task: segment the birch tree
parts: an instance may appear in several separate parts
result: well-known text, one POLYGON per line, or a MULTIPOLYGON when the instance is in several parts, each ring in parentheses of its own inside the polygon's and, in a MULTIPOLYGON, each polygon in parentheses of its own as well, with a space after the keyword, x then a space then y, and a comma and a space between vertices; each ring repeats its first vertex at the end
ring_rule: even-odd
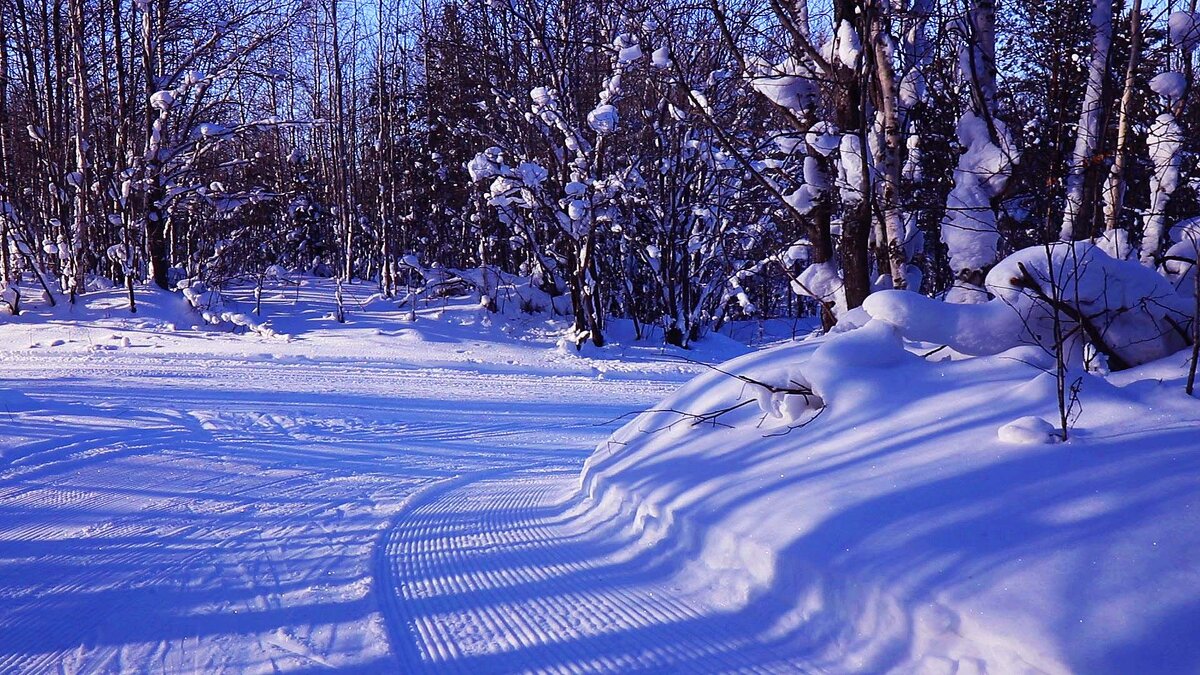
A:
POLYGON ((1092 0, 1091 26, 1093 34, 1086 90, 1082 102, 1075 143, 1066 178, 1066 199, 1060 238, 1067 241, 1090 237, 1100 173, 1103 138, 1102 124, 1110 103, 1105 94, 1105 85, 1109 70, 1109 53, 1111 48, 1113 25, 1113 0, 1092 0))

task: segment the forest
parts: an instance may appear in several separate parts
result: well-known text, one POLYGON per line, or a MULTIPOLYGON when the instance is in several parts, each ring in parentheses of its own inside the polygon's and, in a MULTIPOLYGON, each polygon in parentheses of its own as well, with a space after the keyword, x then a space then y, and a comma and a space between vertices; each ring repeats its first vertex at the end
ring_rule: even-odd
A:
POLYGON ((986 274, 1005 256, 1031 246, 1087 239, 1118 259, 1138 261, 1181 287, 1195 257, 1186 218, 1200 214, 1195 47, 1200 38, 1195 2, 928 0, 710 0, 643 3, 600 0, 424 0, 404 3, 331 0, 0 0, 0 308, 15 315, 32 292, 66 304, 92 289, 124 286, 133 312, 142 283, 184 292, 196 303, 210 302, 225 286, 294 271, 376 286, 386 298, 472 287, 492 309, 500 302, 573 316, 572 340, 602 345, 610 316, 661 329, 668 343, 684 346, 730 318, 819 315, 828 329, 881 288, 909 289, 962 304, 987 300, 986 274), (496 292, 501 285, 526 289, 515 298, 496 292))

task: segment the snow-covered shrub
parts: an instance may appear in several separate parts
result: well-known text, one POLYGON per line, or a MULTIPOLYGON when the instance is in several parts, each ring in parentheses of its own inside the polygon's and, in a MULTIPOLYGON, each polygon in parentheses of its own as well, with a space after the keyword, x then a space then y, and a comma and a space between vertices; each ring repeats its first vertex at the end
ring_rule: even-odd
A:
POLYGON ((1151 361, 1181 349, 1186 343, 1184 327, 1190 320, 1189 303, 1158 273, 1132 261, 1114 259, 1091 242, 1074 242, 1024 249, 1005 259, 992 270, 987 279, 988 290, 1000 300, 1013 307, 1022 317, 1029 335, 1044 345, 1054 313, 1058 311, 1072 329, 1072 352, 1081 352, 1084 344, 1090 344, 1107 357, 1112 367, 1118 369, 1151 361))
POLYGON ((276 337, 275 332, 247 313, 241 311, 218 290, 209 287, 201 281, 194 279, 185 279, 177 285, 190 306, 199 314, 205 323, 217 327, 223 327, 236 331, 240 329, 249 330, 265 337, 276 337))
POLYGON ((1186 295, 1195 293, 1196 262, 1200 248, 1200 216, 1179 222, 1171 230, 1171 244, 1164 255, 1161 271, 1180 293, 1186 295))
POLYGON ((1086 346, 1107 359, 1110 367, 1118 370, 1159 358, 1185 347, 1191 302, 1168 279, 1134 261, 1112 258, 1101 246, 1085 241, 1026 248, 1001 261, 987 274, 986 285, 994 300, 976 305, 945 304, 913 293, 883 292, 871 296, 863 306, 873 318, 890 323, 907 339, 947 345, 964 355, 992 355, 1023 344, 1035 344, 1048 349, 1057 349, 1054 327, 1055 313, 1063 325, 1063 346, 1069 362, 1082 363, 1086 346))
POLYGON ((414 256, 406 256, 405 265, 419 275, 422 281, 420 287, 413 289, 415 299, 429 301, 435 299, 477 295, 481 307, 503 314, 530 314, 551 313, 562 316, 570 312, 569 299, 561 295, 553 295, 542 289, 542 279, 537 277, 509 274, 494 266, 460 269, 435 265, 428 268, 422 268, 414 256))

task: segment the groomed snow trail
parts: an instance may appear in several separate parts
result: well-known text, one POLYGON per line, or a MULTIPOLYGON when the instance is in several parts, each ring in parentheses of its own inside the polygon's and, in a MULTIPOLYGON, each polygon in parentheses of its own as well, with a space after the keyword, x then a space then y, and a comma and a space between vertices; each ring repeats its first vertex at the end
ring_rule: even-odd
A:
POLYGON ((396 357, 313 359, 291 353, 238 353, 233 337, 150 336, 129 350, 80 352, 66 347, 0 353, 0 384, 11 393, 0 415, 6 419, 0 458, 0 672, 264 672, 336 669, 364 672, 455 672, 755 669, 736 644, 712 634, 713 625, 681 600, 639 559, 619 559, 624 540, 619 523, 608 532, 581 531, 568 511, 582 461, 622 415, 655 403, 687 377, 674 365, 604 380, 585 367, 529 369, 516 365, 422 365, 411 350, 396 357), (190 352, 179 348, 193 338, 203 343, 190 352))
POLYGON ((408 672, 453 673, 505 672, 600 673, 625 672, 802 672, 799 666, 754 637, 762 627, 742 616, 689 604, 672 584, 679 557, 639 548, 624 518, 616 518, 600 530, 582 525, 574 497, 579 478, 575 469, 535 468, 485 474, 432 489, 401 517, 388 534, 383 552, 385 610, 401 633, 393 639, 402 649, 408 672))

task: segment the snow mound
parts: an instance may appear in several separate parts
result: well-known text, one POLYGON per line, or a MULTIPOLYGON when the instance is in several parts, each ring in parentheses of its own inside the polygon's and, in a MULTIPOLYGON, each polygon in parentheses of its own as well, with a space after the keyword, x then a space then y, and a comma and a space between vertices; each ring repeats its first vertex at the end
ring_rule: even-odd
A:
MULTIPOLYGON (((188 328, 199 321, 184 298, 177 294, 152 287, 138 287, 135 292, 136 311, 131 311, 127 291, 97 278, 88 280, 89 292, 81 295, 75 304, 71 304, 65 297, 55 294, 53 305, 46 294, 29 287, 20 288, 20 314, 13 315, 7 311, 0 311, 0 324, 6 323, 47 326, 54 323, 54 331, 39 329, 39 334, 70 333, 70 325, 77 322, 106 327, 172 331, 181 326, 188 328)), ((74 341, 78 336, 67 335, 68 340, 74 341)), ((10 348, 16 345, 2 345, 0 348, 10 348)))
POLYGON ((1012 444, 1050 444, 1062 440, 1055 427, 1041 417, 1033 416, 1026 416, 1017 419, 999 428, 997 434, 1000 441, 1012 444))
MULTIPOLYGON (((763 350, 719 365, 627 424, 592 453, 580 478, 580 511, 598 527, 624 521, 631 549, 621 555, 658 560, 682 599, 721 611, 752 638, 821 672, 1183 672, 1200 665, 1200 647, 1185 637, 1200 628, 1200 578, 1186 561, 1200 555, 1200 517, 1194 487, 1200 479, 1200 447, 1194 441, 1200 403, 1182 394, 1187 359, 1180 354, 1103 378, 1078 371, 1081 408, 1068 443, 1052 444, 1054 429, 1044 420, 1057 417, 1054 383, 1043 348, 1035 345, 1003 349, 1005 335, 992 347, 965 315, 946 315, 962 349, 984 355, 932 355, 909 335, 937 337, 938 317, 916 324, 916 294, 892 292, 867 306, 875 318, 847 332, 763 350), (810 385, 815 405, 786 409, 770 388, 810 385)), ((978 314, 985 327, 1002 328, 1001 302, 945 310, 978 314)))
POLYGON ((1085 342, 1101 349, 1118 369, 1155 360, 1181 349, 1186 342, 1176 327, 1190 322, 1190 308, 1194 301, 1184 297, 1159 273, 1134 261, 1115 259, 1093 243, 1084 241, 1023 249, 999 263, 988 273, 986 284, 989 291, 1021 316, 1028 336, 1047 346, 1056 309, 1081 338, 1069 342, 1068 350, 1075 358, 1081 353, 1085 342))
POLYGON ((946 303, 914 293, 890 290, 871 294, 862 305, 871 317, 894 327, 910 340, 948 346, 958 352, 973 355, 992 355, 1017 346, 1022 327, 1020 315, 1007 305, 997 301, 975 304, 946 303))

